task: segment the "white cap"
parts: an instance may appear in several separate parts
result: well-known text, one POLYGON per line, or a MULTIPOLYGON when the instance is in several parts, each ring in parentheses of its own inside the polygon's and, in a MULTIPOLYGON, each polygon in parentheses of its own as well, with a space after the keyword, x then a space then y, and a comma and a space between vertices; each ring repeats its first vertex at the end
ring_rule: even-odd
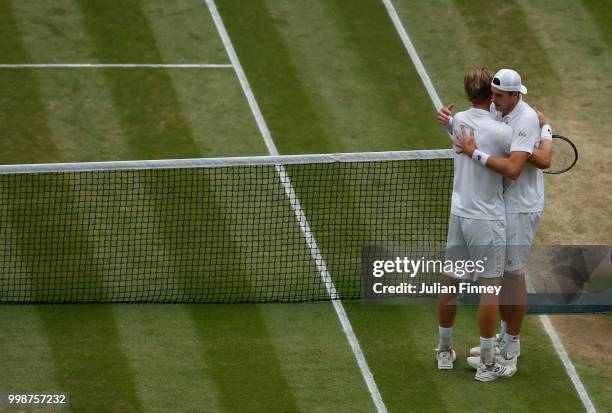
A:
POLYGON ((498 89, 504 91, 515 91, 519 92, 523 94, 527 94, 527 88, 521 84, 521 78, 519 74, 515 71, 511 69, 500 69, 495 75, 490 85, 498 89))

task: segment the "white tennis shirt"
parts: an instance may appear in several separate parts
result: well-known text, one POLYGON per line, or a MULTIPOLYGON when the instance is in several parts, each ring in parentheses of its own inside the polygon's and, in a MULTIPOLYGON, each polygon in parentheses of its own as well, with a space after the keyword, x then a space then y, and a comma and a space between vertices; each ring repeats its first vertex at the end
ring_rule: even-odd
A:
MULTIPOLYGON (((507 213, 543 212, 544 206, 544 184, 543 171, 527 163, 518 179, 514 181, 508 178, 504 178, 504 196, 507 213)), ((495 106, 491 104, 491 112, 497 120, 509 125, 513 131, 511 151, 523 151, 531 154, 534 148, 540 145, 540 128, 537 113, 521 98, 513 110, 507 115, 502 117, 501 113, 495 110, 495 106)))
MULTIPOLYGON (((498 220, 505 220, 505 210, 503 177, 463 154, 457 153, 458 148, 455 144, 454 167, 454 179, 451 206, 451 213, 458 216, 475 219, 498 220)), ((493 156, 502 157, 508 157, 511 149, 513 134, 512 128, 501 122, 495 120, 490 112, 482 109, 471 108, 455 115, 453 121, 453 130, 460 131, 461 124, 468 128, 474 130, 476 145, 480 150, 493 156)), ((457 138, 453 135, 453 140, 457 138)))

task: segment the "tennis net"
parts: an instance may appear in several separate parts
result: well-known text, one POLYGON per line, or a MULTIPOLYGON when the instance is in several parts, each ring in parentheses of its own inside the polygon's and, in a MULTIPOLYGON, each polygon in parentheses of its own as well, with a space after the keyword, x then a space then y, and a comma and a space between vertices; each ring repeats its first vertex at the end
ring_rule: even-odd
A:
POLYGON ((289 302, 359 298, 361 293, 361 249, 366 246, 407 245, 441 245, 445 242, 453 179, 452 152, 445 150, 289 156, 0 166, 0 303, 180 303, 289 302))

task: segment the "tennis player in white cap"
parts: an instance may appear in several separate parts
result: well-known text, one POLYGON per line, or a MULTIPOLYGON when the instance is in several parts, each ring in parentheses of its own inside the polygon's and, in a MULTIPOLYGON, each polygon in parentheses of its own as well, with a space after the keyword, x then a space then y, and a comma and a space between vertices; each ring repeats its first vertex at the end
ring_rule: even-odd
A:
MULTIPOLYGON (((491 83, 492 95, 491 116, 513 128, 513 142, 531 142, 531 153, 523 151, 512 151, 509 157, 501 157, 491 156, 477 148, 473 136, 463 136, 460 145, 465 155, 506 177, 504 184, 504 198, 506 210, 506 257, 500 301, 501 330, 496 345, 497 358, 501 364, 517 369, 517 359, 520 354, 520 332, 522 321, 527 309, 527 296, 525 276, 529 253, 540 218, 544 208, 544 181, 541 169, 549 168, 552 151, 552 129, 541 114, 524 102, 522 96, 527 94, 527 88, 523 85, 520 75, 512 69, 501 69, 495 74, 491 83)), ((452 104, 438 111, 438 121, 451 129, 453 121, 451 114, 452 104)), ((473 357, 468 357, 468 363, 477 369, 480 361, 480 347, 475 347, 469 351, 473 357)))

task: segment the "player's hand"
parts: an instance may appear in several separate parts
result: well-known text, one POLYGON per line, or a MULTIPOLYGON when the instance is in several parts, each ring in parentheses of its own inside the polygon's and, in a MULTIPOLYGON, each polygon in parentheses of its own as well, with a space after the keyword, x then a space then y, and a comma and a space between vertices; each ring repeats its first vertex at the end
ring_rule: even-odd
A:
POLYGON ((469 133, 467 132, 465 127, 462 124, 460 127, 460 131, 456 130, 455 132, 456 144, 459 149, 460 147, 460 152, 465 154, 471 157, 474 152, 477 148, 475 141, 474 130, 469 128, 469 133))
POLYGON ((533 108, 536 112, 538 116, 539 124, 540 128, 542 128, 545 124, 549 123, 544 114, 537 109, 538 108, 534 106, 533 108))
POLYGON ((437 113, 437 119, 439 123, 445 126, 449 123, 450 118, 452 115, 452 110, 454 106, 453 102, 451 104, 445 107, 440 108, 437 113))

